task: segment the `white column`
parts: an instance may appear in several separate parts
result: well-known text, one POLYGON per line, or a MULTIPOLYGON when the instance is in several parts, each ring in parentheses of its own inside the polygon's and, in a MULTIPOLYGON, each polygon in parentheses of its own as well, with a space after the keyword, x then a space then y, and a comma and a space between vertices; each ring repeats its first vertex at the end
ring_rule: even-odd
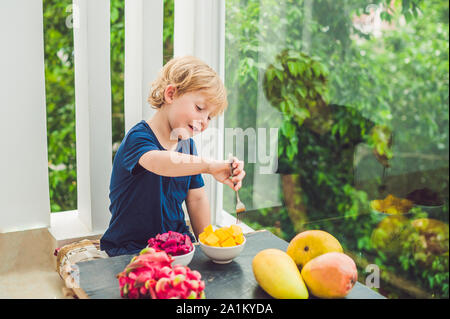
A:
POLYGON ((0 57, 0 178, 0 233, 45 227, 50 225, 50 208, 48 174, 45 89, 43 29, 43 12, 42 1, 15 0, 17 1, 0 1, 0 38, 1 42, 0 57))
MULTIPOLYGON (((256 130, 258 134, 257 158, 256 165, 254 165, 253 184, 252 209, 281 206, 281 185, 280 174, 274 174, 278 167, 278 130, 283 122, 282 114, 268 101, 263 88, 263 80, 265 75, 263 71, 258 74, 257 104, 256 109, 257 114, 256 119, 256 130)), ((287 31, 285 24, 276 35, 267 31, 273 23, 271 17, 275 15, 281 17, 286 15, 286 3, 282 2, 276 8, 266 3, 260 2, 259 32, 262 40, 259 45, 263 48, 258 55, 258 63, 268 66, 274 62, 277 55, 285 48, 287 31)))
MULTIPOLYGON (((213 68, 224 81, 225 7, 225 0, 175 0, 174 7, 175 14, 174 29, 174 56, 192 55, 201 59, 213 68)), ((218 159, 224 159, 223 149, 224 141, 224 119, 222 115, 212 120, 207 131, 194 138, 200 155, 208 156, 218 159)), ((216 182, 214 178, 210 175, 203 175, 210 204, 213 224, 220 224, 222 215, 223 184, 216 182)))
POLYGON ((78 208, 79 218, 87 227, 91 231, 104 231, 107 227, 110 219, 109 206, 109 181, 112 168, 112 140, 111 107, 110 60, 110 5, 108 0, 74 0, 74 10, 78 10, 79 23, 74 25, 75 77, 76 127, 77 173, 78 208))
POLYGON ((163 0, 125 0, 125 83, 124 96, 125 104, 124 108, 125 118, 125 132, 141 120, 149 118, 155 111, 147 102, 148 95, 151 87, 151 83, 156 77, 163 64, 163 21, 164 15, 163 4, 163 0))

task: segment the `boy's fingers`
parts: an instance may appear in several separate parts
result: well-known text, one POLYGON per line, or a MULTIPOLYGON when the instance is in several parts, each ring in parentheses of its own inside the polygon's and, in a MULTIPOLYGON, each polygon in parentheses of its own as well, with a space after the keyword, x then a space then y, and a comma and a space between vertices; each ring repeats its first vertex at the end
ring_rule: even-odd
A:
POLYGON ((233 182, 229 179, 225 179, 223 183, 227 185, 232 189, 234 189, 234 185, 235 186, 233 182))
POLYGON ((246 173, 245 171, 240 171, 240 173, 239 174, 234 176, 233 179, 233 180, 236 184, 237 182, 242 180, 245 177, 246 173))
POLYGON ((245 176, 246 172, 245 174, 245 171, 243 171, 238 175, 233 177, 232 180, 235 184, 241 181, 242 181, 245 176))
POLYGON ((239 160, 237 157, 233 157, 232 162, 233 169, 234 168, 238 168, 238 167, 242 169, 243 167, 244 162, 239 160))
POLYGON ((242 184, 242 182, 241 182, 244 177, 246 173, 243 169, 244 163, 243 161, 239 161, 236 157, 232 157, 232 163, 231 176, 232 178, 228 180, 232 183, 224 182, 224 183, 230 186, 233 190, 237 190, 241 188, 242 184))

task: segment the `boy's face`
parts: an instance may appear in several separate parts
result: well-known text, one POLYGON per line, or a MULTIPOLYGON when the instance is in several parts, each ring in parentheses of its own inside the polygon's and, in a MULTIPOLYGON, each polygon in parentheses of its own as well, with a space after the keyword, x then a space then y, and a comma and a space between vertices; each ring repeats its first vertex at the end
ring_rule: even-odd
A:
POLYGON ((171 137, 176 138, 187 139, 195 135, 204 131, 208 126, 213 108, 207 102, 206 96, 198 92, 190 92, 174 98, 173 95, 166 98, 169 123, 171 130, 171 137))

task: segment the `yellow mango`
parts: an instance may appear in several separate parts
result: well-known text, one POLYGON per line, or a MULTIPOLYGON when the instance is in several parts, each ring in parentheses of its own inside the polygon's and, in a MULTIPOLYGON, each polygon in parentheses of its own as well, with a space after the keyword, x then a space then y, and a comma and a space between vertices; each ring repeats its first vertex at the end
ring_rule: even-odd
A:
POLYGON ((201 232, 203 233, 199 234, 198 238, 200 242, 204 243, 205 241, 206 236, 207 238, 207 233, 205 232, 201 232))
POLYGON ((244 238, 243 232, 241 227, 237 225, 232 225, 229 227, 224 227, 213 230, 213 225, 209 225, 203 229, 205 230, 199 235, 199 241, 207 245, 218 247, 229 247, 239 245, 243 243, 245 239, 244 238), (223 245, 225 242, 225 246, 223 245))
POLYGON ((234 239, 237 245, 239 245, 243 243, 244 241, 244 236, 245 235, 241 234, 237 236, 234 236, 234 239))
POLYGON ((252 261, 252 267, 255 278, 259 285, 271 296, 278 299, 307 299, 309 296, 308 291, 298 268, 295 262, 288 254, 281 250, 277 249, 265 249, 256 254, 252 261))
POLYGON ((348 256, 343 253, 335 252, 331 252, 319 256, 313 259, 306 264, 301 271, 301 275, 305 282, 311 294, 321 298, 343 298, 351 291, 357 280, 357 268, 355 262, 348 256))
POLYGON ((232 232, 233 237, 234 236, 238 236, 238 235, 243 233, 241 227, 236 225, 231 225, 230 228, 232 232))
POLYGON ((204 232, 208 234, 215 232, 214 231, 212 226, 211 224, 209 225, 208 226, 204 228, 204 232))
POLYGON ((214 246, 219 244, 219 239, 214 233, 209 233, 205 239, 205 244, 209 245, 214 246))
POLYGON ((228 239, 221 243, 221 247, 229 247, 236 246, 236 244, 232 237, 228 237, 228 239))
POLYGON ((220 228, 222 229, 226 232, 231 236, 233 236, 233 232, 231 228, 232 227, 224 227, 220 228))
POLYGON ((224 230, 225 229, 219 228, 221 229, 218 229, 214 232, 217 237, 218 237, 220 242, 224 242, 225 241, 230 237, 229 233, 224 230))
POLYGON ((286 252, 295 262, 301 269, 304 265, 309 261, 320 255, 330 252, 343 252, 343 249, 338 240, 330 234, 321 230, 307 230, 296 235, 290 242, 286 252))

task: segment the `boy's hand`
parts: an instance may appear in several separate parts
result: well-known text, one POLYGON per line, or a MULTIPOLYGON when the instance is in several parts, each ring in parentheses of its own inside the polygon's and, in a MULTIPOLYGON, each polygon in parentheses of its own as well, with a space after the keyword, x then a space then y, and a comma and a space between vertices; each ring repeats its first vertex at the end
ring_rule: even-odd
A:
POLYGON ((242 180, 246 174, 244 170, 244 162, 239 160, 235 157, 233 157, 232 168, 233 166, 233 172, 231 172, 230 161, 217 161, 210 164, 209 169, 209 173, 218 181, 229 186, 231 188, 236 191, 240 189, 242 185, 242 180), (233 175, 233 178, 229 178, 233 175))

